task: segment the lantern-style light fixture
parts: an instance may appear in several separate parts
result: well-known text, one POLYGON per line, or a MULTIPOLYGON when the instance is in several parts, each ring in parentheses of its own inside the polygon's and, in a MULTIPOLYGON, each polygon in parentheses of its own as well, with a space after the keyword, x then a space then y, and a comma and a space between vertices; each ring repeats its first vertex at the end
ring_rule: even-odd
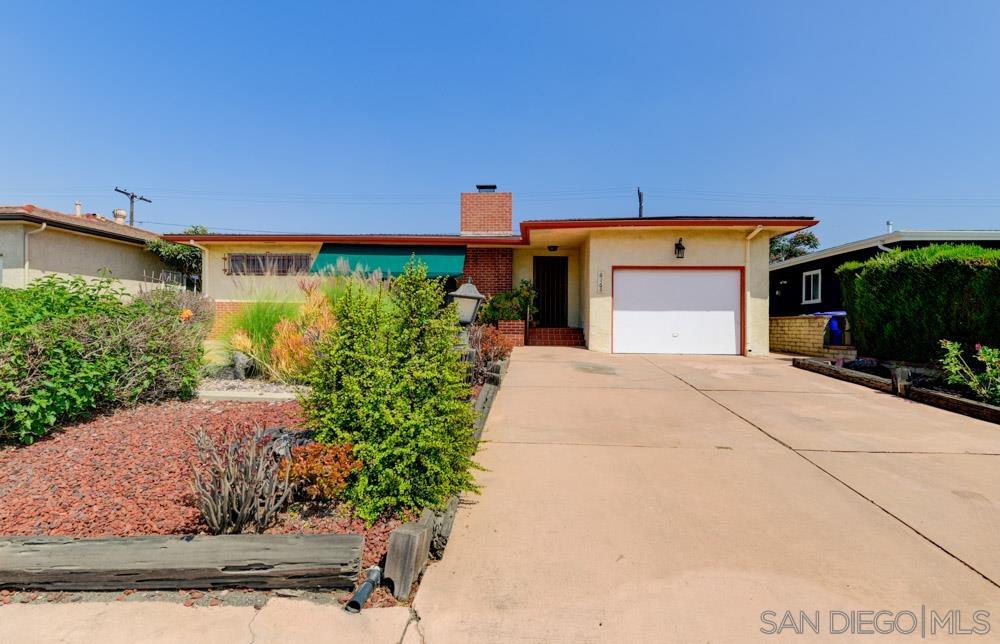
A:
POLYGON ((683 239, 679 238, 677 242, 675 243, 674 248, 675 257, 678 259, 683 259, 685 255, 685 247, 683 243, 683 239))
POLYGON ((473 283, 470 280, 454 291, 448 294, 449 302, 455 302, 459 319, 462 326, 467 326, 475 321, 478 310, 485 296, 480 293, 473 283))

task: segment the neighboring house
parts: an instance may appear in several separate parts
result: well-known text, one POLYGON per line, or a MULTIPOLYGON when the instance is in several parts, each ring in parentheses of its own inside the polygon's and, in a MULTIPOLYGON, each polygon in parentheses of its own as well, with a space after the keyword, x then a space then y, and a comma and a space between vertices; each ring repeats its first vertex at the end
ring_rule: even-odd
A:
POLYGON ((145 250, 145 242, 159 235, 124 224, 124 218, 113 222, 95 214, 71 215, 28 205, 18 206, 0 206, 0 286, 22 288, 33 280, 47 274, 74 275, 93 278, 106 274, 119 280, 128 291, 136 292, 145 284, 161 280, 166 267, 156 256, 145 250))
POLYGON ((427 262, 432 275, 471 280, 486 295, 509 289, 521 279, 533 281, 538 293, 537 329, 529 331, 528 344, 583 344, 596 351, 630 353, 762 354, 768 352, 768 265, 770 237, 813 226, 817 221, 807 217, 669 217, 538 220, 520 222, 518 232, 512 230, 512 193, 496 192, 494 186, 477 186, 478 192, 461 194, 460 234, 418 235, 261 234, 164 235, 165 239, 193 244, 203 250, 203 293, 215 299, 220 321, 260 294, 282 293, 295 298, 297 277, 305 272, 318 273, 341 264, 398 274, 412 253, 427 262))
POLYGON ((839 281, 835 273, 836 269, 845 262, 857 260, 863 261, 889 249, 908 249, 940 243, 959 244, 969 243, 987 247, 1000 247, 1000 230, 947 230, 943 231, 917 230, 899 230, 814 252, 798 257, 775 263, 770 266, 770 315, 775 316, 788 316, 821 312, 842 311, 844 306, 839 281))
POLYGON ((823 250, 772 264, 770 268, 770 351, 816 356, 832 359, 854 359, 857 353, 850 340, 850 321, 845 314, 840 284, 835 271, 843 263, 854 260, 862 261, 892 249, 907 249, 939 243, 971 243, 988 247, 1000 247, 1000 230, 962 231, 933 231, 899 230, 823 250))

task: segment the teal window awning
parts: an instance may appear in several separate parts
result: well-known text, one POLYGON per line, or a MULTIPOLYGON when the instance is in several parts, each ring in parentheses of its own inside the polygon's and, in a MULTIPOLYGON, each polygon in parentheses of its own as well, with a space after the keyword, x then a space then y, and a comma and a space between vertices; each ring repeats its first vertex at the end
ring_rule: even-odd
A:
POLYGON ((324 243, 312 265, 311 272, 318 273, 339 271, 345 267, 351 271, 359 270, 367 274, 378 270, 386 277, 400 274, 413 255, 427 265, 429 277, 458 277, 464 273, 465 246, 423 246, 346 244, 324 243))

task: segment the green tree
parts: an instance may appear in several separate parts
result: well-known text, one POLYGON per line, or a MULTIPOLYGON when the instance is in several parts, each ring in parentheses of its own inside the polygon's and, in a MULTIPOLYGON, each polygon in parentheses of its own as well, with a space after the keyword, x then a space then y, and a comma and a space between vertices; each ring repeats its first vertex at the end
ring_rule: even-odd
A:
POLYGON ((443 306, 445 292, 442 280, 428 280, 426 266, 413 260, 391 284, 387 306, 385 289, 366 287, 360 283, 349 285, 335 306, 336 327, 320 342, 318 359, 310 377, 312 389, 302 402, 307 421, 323 443, 350 443, 363 466, 350 480, 346 494, 360 516, 371 522, 386 513, 428 507, 442 507, 453 493, 477 489, 472 475, 474 446, 473 417, 458 340, 460 330, 454 305, 443 306))
MULTIPOLYGON (((200 277, 202 266, 202 255, 201 250, 187 244, 170 242, 159 238, 146 241, 146 249, 155 254, 170 268, 181 273, 187 278, 200 277)), ((195 225, 182 230, 182 234, 199 235, 208 234, 207 226, 195 225)))
POLYGON ((800 231, 775 237, 770 240, 770 262, 773 263, 804 255, 818 248, 820 243, 815 233, 800 231))

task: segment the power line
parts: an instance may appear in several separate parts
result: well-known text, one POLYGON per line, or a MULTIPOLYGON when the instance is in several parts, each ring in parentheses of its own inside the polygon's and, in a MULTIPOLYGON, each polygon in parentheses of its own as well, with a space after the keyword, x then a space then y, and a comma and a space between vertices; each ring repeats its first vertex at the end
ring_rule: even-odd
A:
MULTIPOLYGON (((671 187, 660 187, 643 190, 644 195, 664 200, 799 206, 892 207, 935 208, 1000 208, 1000 197, 914 197, 858 195, 775 193, 707 190, 671 187)), ((450 205, 455 203, 455 195, 436 193, 298 193, 234 192, 170 188, 157 190, 159 200, 246 203, 270 205, 414 206, 450 205)), ((591 201, 626 201, 636 188, 630 187, 594 188, 516 192, 517 200, 524 203, 591 201)), ((0 188, 0 195, 13 195, 31 192, 33 196, 88 196, 89 187, 54 191, 23 191, 13 192, 11 188, 0 188)), ((116 187, 116 191, 130 197, 130 211, 134 209, 134 200, 152 202, 147 198, 116 187)))

